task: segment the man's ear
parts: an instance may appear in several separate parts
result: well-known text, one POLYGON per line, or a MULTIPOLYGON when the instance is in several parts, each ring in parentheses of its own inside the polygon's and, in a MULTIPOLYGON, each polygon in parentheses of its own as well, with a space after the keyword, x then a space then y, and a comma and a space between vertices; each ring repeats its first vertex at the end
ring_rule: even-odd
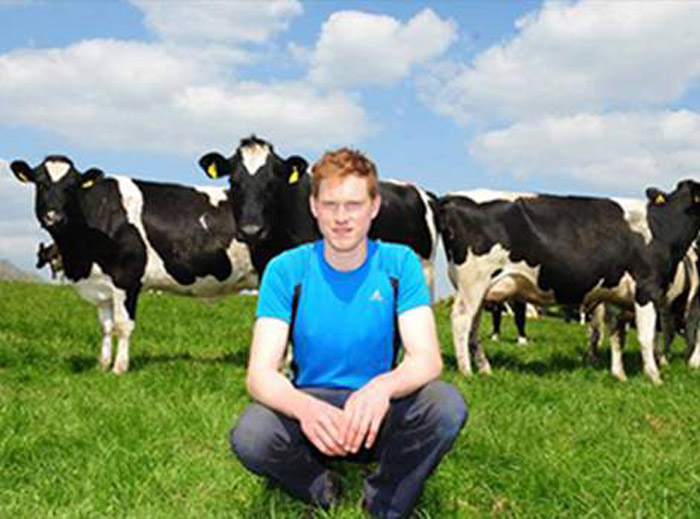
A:
POLYGON ((202 156, 199 160, 199 165, 208 177, 215 180, 222 177, 229 176, 231 173, 227 160, 219 152, 211 152, 202 156))
POLYGON ((371 202, 372 204, 372 219, 376 218, 376 217, 381 209, 381 197, 378 191, 375 197, 371 202))
POLYGON ((95 182, 101 179, 105 176, 104 172, 98 168, 91 168, 84 172, 81 176, 81 188, 87 189, 93 186, 95 182))
POLYGON ((285 160, 285 173, 289 184, 295 184, 306 174, 308 167, 308 162, 302 156, 294 155, 285 160))
POLYGON ((317 218, 317 214, 316 201, 315 197, 312 193, 309 198, 310 209, 312 214, 315 218, 317 218))
POLYGON ((19 181, 24 183, 35 182, 35 173, 33 169, 24 161, 20 160, 16 160, 10 164, 10 168, 19 181))
POLYGON ((665 204, 667 199, 667 195, 659 189, 655 188, 648 188, 646 191, 646 195, 649 201, 654 205, 661 205, 665 204))

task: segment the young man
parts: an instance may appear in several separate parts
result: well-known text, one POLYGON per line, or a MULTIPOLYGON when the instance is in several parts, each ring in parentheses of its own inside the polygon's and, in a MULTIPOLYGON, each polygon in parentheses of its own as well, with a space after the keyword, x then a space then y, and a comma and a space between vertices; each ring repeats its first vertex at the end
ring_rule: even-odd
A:
POLYGON ((417 257, 408 247, 367 239, 369 228, 380 207, 376 167, 360 152, 344 149, 325 154, 313 168, 310 206, 324 239, 282 253, 269 264, 262 279, 247 379, 247 389, 256 402, 248 407, 231 433, 232 448, 246 468, 273 481, 293 496, 329 508, 338 498, 338 478, 328 467, 329 460, 378 461, 378 469, 365 480, 363 506, 373 517, 408 517, 428 476, 451 446, 467 417, 466 403, 455 388, 437 380, 443 366, 428 292, 417 257), (289 339, 293 346, 293 381, 280 372, 289 339), (399 345, 405 351, 399 360, 399 345))

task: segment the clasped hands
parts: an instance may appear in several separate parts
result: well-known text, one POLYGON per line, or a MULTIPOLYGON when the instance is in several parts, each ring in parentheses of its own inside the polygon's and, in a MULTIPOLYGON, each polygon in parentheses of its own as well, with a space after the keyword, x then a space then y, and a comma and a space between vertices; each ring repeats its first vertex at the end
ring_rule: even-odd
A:
POLYGON ((308 403, 298 414, 302 431, 315 447, 327 456, 344 456, 358 452, 363 445, 368 449, 373 446, 382 422, 389 409, 390 395, 380 384, 369 383, 350 395, 343 408, 339 408, 313 397, 309 399, 308 403))

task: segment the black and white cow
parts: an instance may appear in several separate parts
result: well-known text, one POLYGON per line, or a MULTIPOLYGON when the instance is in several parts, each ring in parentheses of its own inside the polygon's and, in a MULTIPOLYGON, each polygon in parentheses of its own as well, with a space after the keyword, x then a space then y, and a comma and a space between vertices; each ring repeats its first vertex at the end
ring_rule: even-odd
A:
POLYGON ((645 373, 654 383, 661 383, 653 346, 657 314, 666 310, 666 294, 678 265, 700 229, 700 184, 690 179, 679 183, 669 195, 653 188, 646 191, 650 201, 640 210, 622 200, 571 196, 533 195, 518 196, 513 200, 476 201, 464 195, 449 195, 440 199, 440 219, 450 278, 457 291, 452 313, 453 338, 460 370, 466 375, 471 375, 470 347, 474 351, 480 372, 490 372, 490 366, 478 340, 478 318, 484 300, 497 301, 517 297, 542 306, 558 303, 583 305, 590 308, 601 302, 619 304, 634 301, 635 316, 645 373))
POLYGON ((118 351, 112 370, 118 374, 128 371, 129 355, 129 338, 134 328, 138 295, 142 289, 153 288, 194 296, 214 296, 257 286, 257 279, 247 246, 235 240, 235 224, 225 190, 211 187, 196 187, 141 181, 121 176, 105 177, 103 172, 94 168, 82 173, 77 170, 70 159, 54 154, 32 169, 25 161, 13 161, 10 166, 19 181, 35 183, 35 213, 42 227, 49 232, 60 252, 66 278, 72 281, 81 296, 96 305, 103 335, 99 362, 104 370, 112 364, 112 334, 118 338, 118 351))
MULTIPOLYGON (((256 269, 261 273, 270 259, 279 253, 302 243, 318 239, 320 235, 309 207, 311 179, 307 172, 308 163, 302 157, 294 156, 284 159, 277 155, 270 143, 254 136, 242 140, 234 154, 227 158, 215 151, 201 157, 199 164, 210 178, 228 176, 230 180, 230 191, 237 228, 237 238, 250 245, 256 269)), ((380 181, 379 188, 382 204, 370 230, 369 237, 408 245, 417 253, 421 261, 426 279, 432 294, 434 283, 434 264, 438 237, 436 199, 433 195, 414 185, 395 181, 380 181)))
MULTIPOLYGON (((665 329, 669 334, 656 343, 659 362, 663 365, 667 364, 667 358, 672 340, 677 333, 683 334, 689 355, 689 367, 700 368, 700 337, 698 330, 700 315, 700 274, 698 270, 698 251, 696 243, 693 243, 677 267, 672 282, 667 291, 666 300, 670 309, 670 321, 665 329)), ((596 361, 598 356, 598 346, 602 339, 606 328, 610 333, 611 357, 611 370, 614 376, 622 381, 626 379, 622 358, 622 353, 625 343, 627 325, 635 319, 633 313, 624 308, 613 309, 608 305, 600 304, 592 311, 589 329, 590 333, 590 344, 589 357, 596 361)), ((628 306, 632 306, 634 301, 629 301, 628 306)))

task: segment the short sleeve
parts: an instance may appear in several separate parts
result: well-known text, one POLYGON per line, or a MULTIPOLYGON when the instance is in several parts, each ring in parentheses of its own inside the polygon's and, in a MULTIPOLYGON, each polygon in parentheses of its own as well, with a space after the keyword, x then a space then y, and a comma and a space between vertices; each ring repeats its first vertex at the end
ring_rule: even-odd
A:
POLYGON ((289 281, 289 270, 287 262, 283 261, 283 258, 279 256, 268 264, 263 274, 259 292, 256 317, 271 317, 280 319, 289 323, 291 319, 291 309, 292 303, 293 283, 289 281))
POLYGON ((430 300, 429 291, 417 256, 411 249, 407 249, 403 257, 401 275, 399 280, 398 301, 397 310, 399 314, 416 307, 430 305, 430 300))

